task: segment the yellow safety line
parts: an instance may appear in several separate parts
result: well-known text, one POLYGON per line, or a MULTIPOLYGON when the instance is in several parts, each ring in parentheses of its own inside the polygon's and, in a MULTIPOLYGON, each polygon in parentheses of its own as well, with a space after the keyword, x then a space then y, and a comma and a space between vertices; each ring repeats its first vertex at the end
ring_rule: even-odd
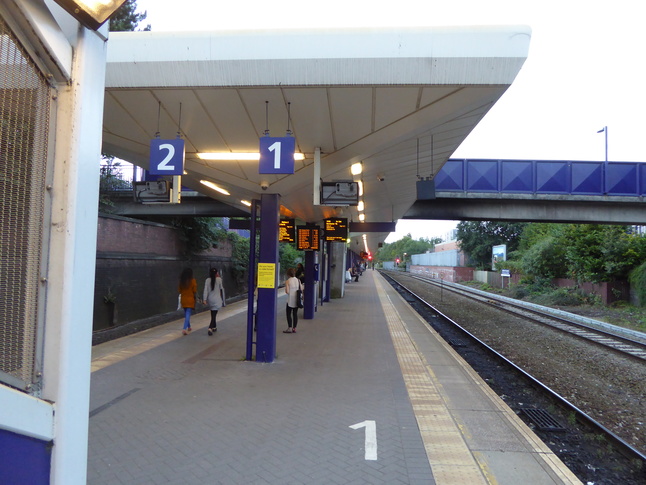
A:
POLYGON ((438 485, 491 484, 494 477, 486 478, 479 464, 470 451, 458 426, 451 415, 441 394, 438 390, 439 384, 423 356, 417 350, 403 322, 386 292, 380 279, 375 278, 379 296, 404 379, 435 481, 438 485))

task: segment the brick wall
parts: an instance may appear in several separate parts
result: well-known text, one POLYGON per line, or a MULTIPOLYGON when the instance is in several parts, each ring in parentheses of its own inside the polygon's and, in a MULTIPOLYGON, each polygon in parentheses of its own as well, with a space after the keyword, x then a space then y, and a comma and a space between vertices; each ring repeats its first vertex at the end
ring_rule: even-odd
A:
POLYGON ((181 318, 181 314, 177 310, 177 288, 179 275, 185 266, 192 267, 198 285, 198 292, 201 296, 210 266, 218 267, 222 275, 227 299, 240 292, 232 275, 231 250, 230 243, 226 242, 189 260, 184 255, 184 245, 180 239, 178 230, 168 226, 120 217, 99 216, 97 247, 93 331, 110 328, 109 307, 104 301, 104 296, 110 292, 116 296, 113 325, 118 326, 158 316, 181 318))

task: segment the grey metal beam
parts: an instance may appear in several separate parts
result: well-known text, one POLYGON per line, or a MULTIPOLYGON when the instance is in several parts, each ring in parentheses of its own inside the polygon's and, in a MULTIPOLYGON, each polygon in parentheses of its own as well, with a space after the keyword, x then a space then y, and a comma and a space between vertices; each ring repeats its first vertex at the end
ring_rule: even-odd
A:
POLYGON ((556 196, 510 195, 506 196, 498 193, 486 194, 462 194, 438 192, 435 200, 417 200, 402 218, 407 219, 436 220, 491 220, 513 222, 542 222, 646 225, 646 201, 642 197, 556 196))

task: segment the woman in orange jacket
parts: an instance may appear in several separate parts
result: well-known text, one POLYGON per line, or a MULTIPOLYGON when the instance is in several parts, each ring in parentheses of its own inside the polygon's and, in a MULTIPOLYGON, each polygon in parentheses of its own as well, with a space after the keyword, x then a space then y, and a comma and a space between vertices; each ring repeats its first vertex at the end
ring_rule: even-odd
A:
POLYGON ((191 332, 190 319, 191 316, 194 311, 197 299, 197 282, 193 276, 193 272, 191 268, 185 268, 180 275, 178 288, 180 296, 180 302, 181 306, 184 310, 185 318, 182 333, 186 335, 191 332))

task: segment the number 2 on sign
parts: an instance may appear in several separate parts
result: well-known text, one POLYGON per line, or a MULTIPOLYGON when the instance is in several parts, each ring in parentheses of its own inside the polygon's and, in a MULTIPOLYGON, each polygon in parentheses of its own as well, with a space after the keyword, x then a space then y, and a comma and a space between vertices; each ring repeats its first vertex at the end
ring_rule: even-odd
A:
POLYGON ((366 420, 366 421, 349 426, 350 428, 355 429, 365 428, 365 460, 377 460, 377 447, 376 424, 375 420, 366 420))
POLYGON ((169 166, 168 164, 173 158, 175 154, 175 149, 173 145, 169 144, 162 144, 158 146, 161 153, 162 150, 169 150, 166 156, 158 165, 158 170, 173 170, 176 168, 173 166, 169 166))
POLYGON ((269 151, 274 152, 274 169, 277 169, 276 170, 280 169, 281 161, 281 142, 276 142, 269 146, 268 149, 269 151))

